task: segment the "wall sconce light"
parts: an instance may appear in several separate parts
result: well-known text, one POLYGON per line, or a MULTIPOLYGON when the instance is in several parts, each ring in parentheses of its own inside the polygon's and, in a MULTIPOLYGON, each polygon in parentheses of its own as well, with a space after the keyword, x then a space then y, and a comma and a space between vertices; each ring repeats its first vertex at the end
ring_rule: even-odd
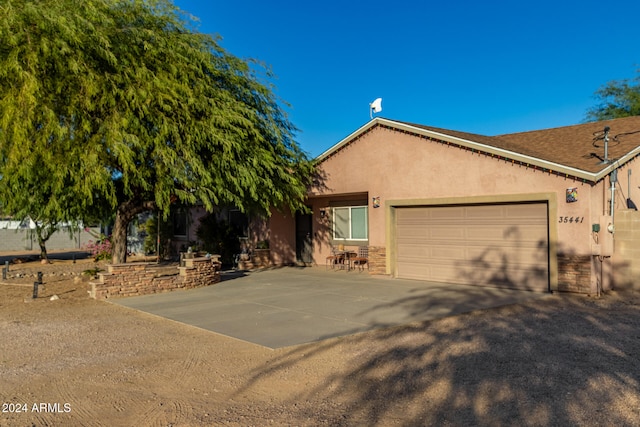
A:
POLYGON ((380 196, 377 196, 372 198, 372 202, 373 208, 379 208, 380 206, 380 196))
POLYGON ((322 209, 321 208, 320 213, 321 218, 325 218, 327 215, 326 209, 322 209))

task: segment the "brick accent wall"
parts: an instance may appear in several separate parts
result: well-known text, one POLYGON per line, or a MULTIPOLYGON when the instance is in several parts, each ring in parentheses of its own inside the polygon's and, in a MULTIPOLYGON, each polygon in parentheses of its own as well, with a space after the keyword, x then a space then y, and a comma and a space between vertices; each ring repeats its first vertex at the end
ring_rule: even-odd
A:
POLYGON ((220 282, 220 269, 221 265, 217 258, 195 258, 184 260, 184 266, 167 269, 152 263, 135 263, 108 265, 107 272, 98 274, 98 280, 90 282, 91 289, 89 293, 92 298, 101 300, 116 297, 136 296, 171 291, 177 289, 186 289, 206 286, 220 282))
POLYGON ((558 290, 564 292, 591 293, 591 255, 566 255, 558 254, 558 290))
POLYGON ((369 266, 369 274, 380 275, 386 275, 386 247, 381 247, 371 246, 368 248, 369 266))

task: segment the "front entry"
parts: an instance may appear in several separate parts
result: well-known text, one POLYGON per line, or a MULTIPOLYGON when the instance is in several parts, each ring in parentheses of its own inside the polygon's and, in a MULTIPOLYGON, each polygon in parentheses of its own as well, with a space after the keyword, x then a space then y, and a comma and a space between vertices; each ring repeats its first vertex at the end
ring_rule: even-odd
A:
POLYGON ((302 264, 311 265, 313 261, 312 224, 312 215, 308 214, 296 213, 296 261, 302 264))

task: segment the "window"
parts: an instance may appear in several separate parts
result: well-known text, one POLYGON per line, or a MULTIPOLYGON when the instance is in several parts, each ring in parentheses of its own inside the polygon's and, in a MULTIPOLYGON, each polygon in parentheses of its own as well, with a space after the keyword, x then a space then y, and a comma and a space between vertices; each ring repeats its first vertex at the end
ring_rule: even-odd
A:
POLYGON ((353 206, 351 207, 339 207, 333 208, 333 238, 336 240, 368 240, 367 206, 353 206))

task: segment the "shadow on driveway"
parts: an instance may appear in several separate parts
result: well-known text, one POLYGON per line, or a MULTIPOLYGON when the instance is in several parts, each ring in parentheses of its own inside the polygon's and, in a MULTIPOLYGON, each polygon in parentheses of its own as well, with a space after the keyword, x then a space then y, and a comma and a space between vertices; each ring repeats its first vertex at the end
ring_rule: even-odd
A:
POLYGON ((329 271, 319 268, 283 268, 262 271, 225 273, 222 283, 198 289, 111 300, 115 303, 273 349, 317 341, 377 329, 434 319, 471 311, 506 305, 549 296, 549 294, 494 288, 456 285, 379 277, 357 272, 329 271))

